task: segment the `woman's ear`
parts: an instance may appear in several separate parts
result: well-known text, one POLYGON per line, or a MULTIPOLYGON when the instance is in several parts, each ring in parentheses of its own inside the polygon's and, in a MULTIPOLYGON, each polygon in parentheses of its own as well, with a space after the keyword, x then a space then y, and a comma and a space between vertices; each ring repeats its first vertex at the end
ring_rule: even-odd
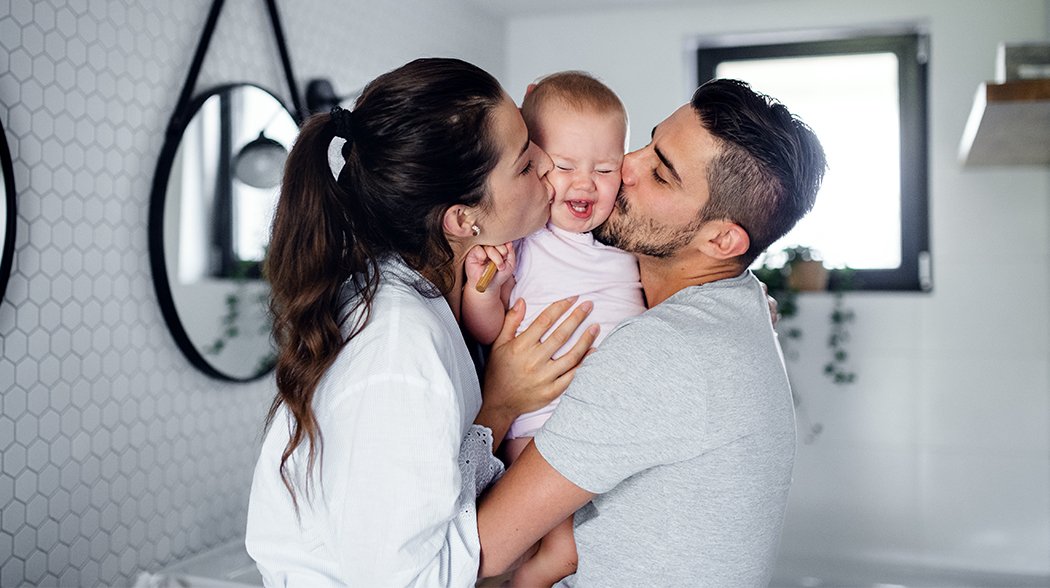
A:
POLYGON ((750 239, 748 233, 737 224, 726 220, 721 221, 712 221, 708 223, 706 238, 703 242, 704 253, 716 259, 730 259, 741 256, 747 252, 750 246, 750 239))
POLYGON ((453 206, 446 210, 443 217, 443 229, 447 236, 463 239, 475 236, 473 229, 475 225, 471 215, 468 210, 461 206, 453 206))

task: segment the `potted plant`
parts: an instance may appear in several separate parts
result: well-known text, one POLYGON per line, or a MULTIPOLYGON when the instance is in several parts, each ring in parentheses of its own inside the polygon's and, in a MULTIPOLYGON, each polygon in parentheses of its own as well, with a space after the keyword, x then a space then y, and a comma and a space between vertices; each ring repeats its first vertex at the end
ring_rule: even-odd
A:
MULTIPOLYGON (((753 273, 766 285, 769 293, 777 302, 779 315, 783 318, 791 318, 798 314, 797 296, 801 292, 831 291, 834 297, 833 306, 829 314, 829 328, 827 342, 829 357, 822 371, 834 384, 843 385, 853 383, 857 375, 850 369, 848 346, 851 325, 855 317, 853 310, 845 306, 844 293, 853 287, 853 269, 829 269, 824 266, 820 254, 812 248, 801 246, 786 248, 772 260, 784 259, 783 265, 773 266, 766 262, 760 267, 753 269, 753 273)), ((797 324, 791 323, 778 329, 783 337, 781 341, 786 359, 797 359, 797 352, 792 349, 790 342, 802 338, 802 330, 797 324)), ((809 426, 805 440, 810 443, 823 429, 819 422, 809 426)), ((800 400, 795 390, 795 405, 800 408, 800 400)))
POLYGON ((786 271, 786 286, 796 291, 823 291, 827 290, 829 272, 825 266, 819 253, 811 248, 802 246, 796 246, 784 250, 786 261, 783 267, 786 271))

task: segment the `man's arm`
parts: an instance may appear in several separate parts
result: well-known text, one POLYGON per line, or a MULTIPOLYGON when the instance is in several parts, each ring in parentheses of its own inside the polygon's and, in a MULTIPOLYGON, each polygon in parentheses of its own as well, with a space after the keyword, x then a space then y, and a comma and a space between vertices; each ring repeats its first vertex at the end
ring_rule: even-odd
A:
POLYGON ((559 523, 592 499, 596 495, 578 487, 563 476, 546 461, 536 448, 534 443, 530 443, 506 474, 478 504, 478 529, 482 550, 479 577, 488 577, 503 573, 530 547, 559 523))

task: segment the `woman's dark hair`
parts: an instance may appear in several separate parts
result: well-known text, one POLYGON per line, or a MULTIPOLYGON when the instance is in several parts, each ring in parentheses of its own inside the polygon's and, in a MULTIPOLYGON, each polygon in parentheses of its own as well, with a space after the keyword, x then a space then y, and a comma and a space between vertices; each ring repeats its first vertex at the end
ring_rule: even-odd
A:
POLYGON ((747 83, 730 79, 716 79, 701 85, 692 96, 691 105, 706 130, 719 140, 721 150, 708 165, 709 199, 701 213, 699 221, 729 219, 745 229, 750 237, 750 247, 741 260, 745 268, 771 244, 785 234, 813 207, 826 167, 825 154, 818 139, 811 129, 774 98, 753 91, 747 83))
POLYGON ((310 473, 322 441, 312 402, 319 381, 347 342, 359 333, 367 321, 379 283, 379 260, 395 254, 426 277, 441 294, 447 292, 455 281, 453 253, 441 227, 444 214, 453 205, 485 206, 486 180, 498 161, 498 150, 490 127, 493 112, 505 95, 497 80, 476 66, 457 59, 433 58, 415 60, 368 83, 352 112, 336 110, 307 119, 287 160, 265 267, 272 293, 270 304, 278 353, 276 368, 277 392, 265 420, 268 429, 283 404, 291 415, 290 438, 281 457, 280 473, 298 511, 296 496, 286 464, 291 455, 305 441, 309 446, 304 491, 308 493, 310 473), (347 140, 341 151, 345 162, 336 180, 328 160, 329 147, 337 134, 347 140), (349 307, 340 307, 342 284, 356 274, 360 286, 349 307), (355 317, 347 337, 341 329, 351 316, 355 317))

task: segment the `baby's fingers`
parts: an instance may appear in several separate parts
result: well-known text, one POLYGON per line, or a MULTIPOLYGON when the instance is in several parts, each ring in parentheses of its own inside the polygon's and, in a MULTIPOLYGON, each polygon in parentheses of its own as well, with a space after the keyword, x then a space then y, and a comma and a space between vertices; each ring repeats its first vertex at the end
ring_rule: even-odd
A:
POLYGON ((505 244, 507 249, 505 257, 505 261, 508 266, 512 267, 516 267, 516 252, 515 248, 512 243, 505 244))
POLYGON ((476 264, 484 264, 488 258, 488 254, 485 247, 477 244, 468 251, 466 259, 469 262, 476 264))
POLYGON ((505 260, 505 252, 501 252, 499 249, 500 246, 485 246, 485 252, 489 260, 493 262, 499 269, 503 269, 505 260))

